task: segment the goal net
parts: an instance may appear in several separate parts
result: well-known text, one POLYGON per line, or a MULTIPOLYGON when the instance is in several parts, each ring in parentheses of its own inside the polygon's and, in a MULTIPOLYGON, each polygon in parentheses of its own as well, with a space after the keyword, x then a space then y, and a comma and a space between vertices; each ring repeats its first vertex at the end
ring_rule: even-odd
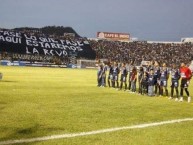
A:
POLYGON ((77 68, 96 68, 96 62, 97 64, 96 60, 88 60, 81 59, 77 60, 77 68))

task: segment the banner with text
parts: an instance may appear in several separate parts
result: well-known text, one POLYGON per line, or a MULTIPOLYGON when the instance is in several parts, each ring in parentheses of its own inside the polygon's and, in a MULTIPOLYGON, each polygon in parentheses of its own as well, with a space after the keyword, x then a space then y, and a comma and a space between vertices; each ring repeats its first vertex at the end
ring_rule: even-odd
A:
POLYGON ((97 38, 105 39, 116 40, 122 40, 129 41, 130 39, 130 34, 128 33, 120 33, 106 32, 97 32, 97 38))
POLYGON ((14 53, 19 54, 36 55, 49 56, 66 57, 70 57, 72 53, 73 54, 77 54, 77 57, 92 59, 95 59, 96 55, 95 51, 91 49, 89 42, 85 40, 74 40, 62 39, 64 40, 55 39, 47 37, 40 37, 23 33, 10 31, 8 30, 0 30, 0 51, 3 52, 14 53))

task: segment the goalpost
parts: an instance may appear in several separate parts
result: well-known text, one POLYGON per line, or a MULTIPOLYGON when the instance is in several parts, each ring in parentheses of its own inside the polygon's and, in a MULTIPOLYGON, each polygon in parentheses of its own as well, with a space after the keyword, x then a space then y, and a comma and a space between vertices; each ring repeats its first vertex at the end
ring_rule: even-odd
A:
POLYGON ((82 59, 78 59, 77 62, 77 68, 96 68, 97 67, 97 63, 96 60, 90 60, 82 59))

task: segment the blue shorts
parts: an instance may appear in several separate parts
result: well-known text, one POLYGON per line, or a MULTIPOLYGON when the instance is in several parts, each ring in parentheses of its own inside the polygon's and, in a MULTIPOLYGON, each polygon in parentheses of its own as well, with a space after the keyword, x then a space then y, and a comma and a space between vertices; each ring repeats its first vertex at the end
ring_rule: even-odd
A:
POLYGON ((160 80, 160 86, 165 87, 167 87, 167 80, 160 80))
POLYGON ((179 82, 177 81, 172 81, 171 83, 171 87, 174 88, 175 87, 176 89, 179 85, 179 82))
POLYGON ((126 76, 121 75, 121 77, 120 81, 122 82, 126 82, 126 76))
POLYGON ((113 79, 111 80, 115 81, 118 81, 118 76, 117 75, 113 75, 113 79))

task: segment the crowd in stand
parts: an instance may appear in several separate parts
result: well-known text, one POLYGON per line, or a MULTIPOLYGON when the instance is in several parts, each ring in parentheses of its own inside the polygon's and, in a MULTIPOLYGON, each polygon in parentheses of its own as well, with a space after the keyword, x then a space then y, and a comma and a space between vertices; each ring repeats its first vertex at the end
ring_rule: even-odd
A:
POLYGON ((97 58, 100 59, 107 59, 111 61, 126 62, 130 62, 131 60, 135 60, 135 65, 140 65, 141 61, 146 61, 155 60, 161 63, 166 62, 164 63, 171 64, 173 63, 178 64, 183 61, 183 62, 188 63, 192 59, 193 53, 193 44, 191 43, 155 43, 139 42, 139 41, 127 43, 127 42, 112 41, 102 40, 97 40, 99 41, 94 40, 90 40, 91 47, 96 51, 97 58))
MULTIPOLYGON (((146 61, 155 60, 159 62, 160 63, 164 63, 164 62, 168 65, 172 64, 173 63, 178 64, 183 61, 183 62, 188 63, 192 60, 193 56, 193 43, 149 43, 145 41, 123 42, 119 41, 97 40, 88 40, 89 42, 92 49, 95 50, 97 59, 107 59, 110 61, 122 62, 126 62, 126 63, 134 60, 134 64, 138 66, 140 65, 142 61, 146 61)), ((23 29, 20 33, 25 33, 29 35, 32 35, 42 37, 48 37, 56 39, 67 39, 71 41, 83 41, 87 40, 86 38, 78 37, 74 37, 70 35, 63 35, 61 36, 53 34, 54 35, 45 34, 41 33, 43 32, 39 30, 27 30, 23 29)))

